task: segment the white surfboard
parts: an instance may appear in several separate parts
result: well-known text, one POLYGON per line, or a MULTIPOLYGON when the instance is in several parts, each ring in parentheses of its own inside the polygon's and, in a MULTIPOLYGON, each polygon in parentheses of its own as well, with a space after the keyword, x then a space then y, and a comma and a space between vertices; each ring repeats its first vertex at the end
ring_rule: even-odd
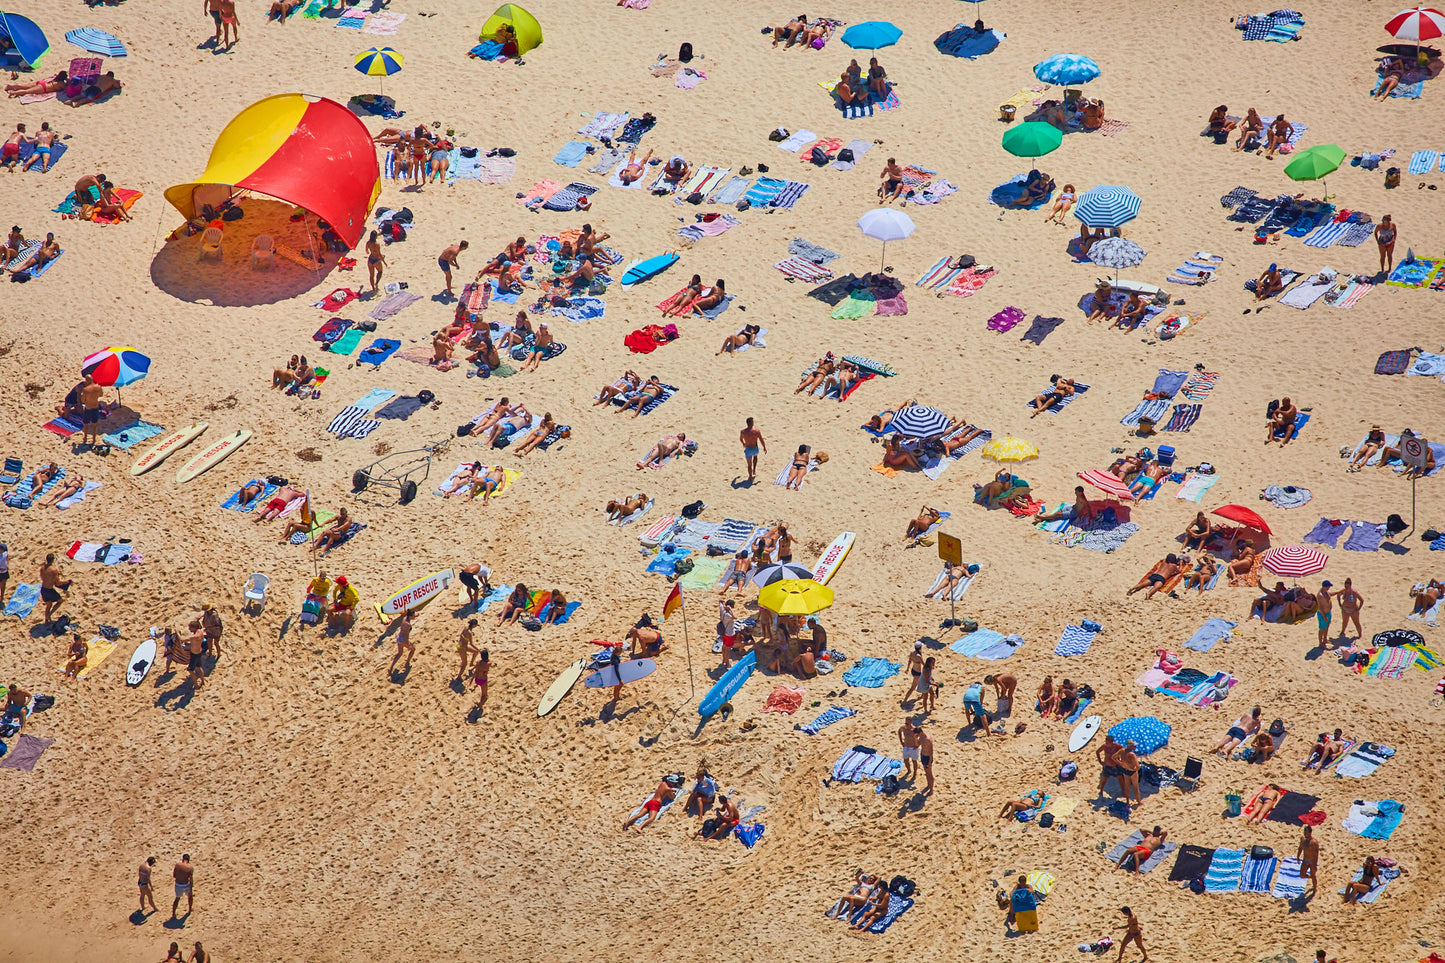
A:
POLYGON ((1099 730, 1102 722, 1102 717, 1098 715, 1084 717, 1071 734, 1067 745, 1070 753, 1076 752, 1085 747, 1099 730))
POLYGON ((822 553, 813 568, 812 577, 815 582, 826 585, 836 572, 849 553, 856 537, 854 532, 845 531, 838 536, 822 553))
POLYGON ((138 476, 156 467, 172 454, 188 445, 208 429, 208 422, 197 422, 166 435, 137 459, 130 469, 131 476, 138 476))
POLYGON ((176 477, 178 483, 183 484, 188 482, 214 467, 246 443, 253 434, 250 430, 242 429, 216 440, 207 446, 181 468, 176 477))
POLYGON ((626 660, 615 666, 607 665, 593 673, 585 680, 584 685, 590 688, 609 688, 619 684, 625 684, 639 680, 653 673, 657 667, 655 661, 649 659, 626 660))
POLYGON ((588 660, 583 658, 567 666, 546 691, 543 696, 537 710, 537 717, 542 717, 551 712, 567 694, 582 675, 588 660))
POLYGON ((383 601, 375 604, 378 616, 386 623, 391 617, 420 606, 447 589, 452 581, 453 573, 451 569, 446 569, 431 574, 408 585, 383 601))
POLYGON ((127 685, 136 686, 143 682, 155 661, 157 653, 157 644, 154 639, 146 638, 138 645, 130 657, 127 672, 127 685))

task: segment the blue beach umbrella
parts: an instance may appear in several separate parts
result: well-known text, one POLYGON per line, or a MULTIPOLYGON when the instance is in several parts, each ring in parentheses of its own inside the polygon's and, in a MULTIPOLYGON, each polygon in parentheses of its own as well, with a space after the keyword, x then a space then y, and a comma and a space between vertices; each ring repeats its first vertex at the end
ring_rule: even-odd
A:
POLYGON ((49 42, 39 27, 28 18, 17 14, 0 12, 0 36, 8 37, 16 51, 25 62, 33 67, 37 65, 39 60, 49 49, 49 42))
MULTIPOLYGON (((373 47, 358 55, 354 62, 355 69, 364 74, 381 78, 391 75, 401 70, 404 57, 390 47, 377 48, 373 47)), ((384 79, 381 88, 384 95, 384 79)))
POLYGON ((120 40, 111 34, 92 27, 85 27, 69 31, 64 35, 66 41, 82 49, 102 56, 116 58, 128 56, 126 48, 120 40))
POLYGON ((1097 78, 1101 72, 1098 64, 1089 58, 1075 54, 1057 54, 1041 62, 1034 67, 1035 76, 1045 83, 1069 86, 1085 83, 1097 78))
POLYGON ((1137 217, 1141 206, 1141 198, 1127 187, 1112 185, 1100 185, 1081 195, 1073 211, 1075 218, 1091 228, 1117 228, 1137 217))
POLYGON ((843 43, 853 48, 864 49, 876 49, 893 45, 902 37, 902 30, 890 22, 869 21, 849 27, 842 36, 843 43))
POLYGON ((1167 745, 1171 729, 1169 725, 1152 716, 1135 716, 1122 721, 1111 728, 1108 733, 1118 744, 1123 745, 1131 739, 1135 742, 1137 755, 1146 756, 1167 745))

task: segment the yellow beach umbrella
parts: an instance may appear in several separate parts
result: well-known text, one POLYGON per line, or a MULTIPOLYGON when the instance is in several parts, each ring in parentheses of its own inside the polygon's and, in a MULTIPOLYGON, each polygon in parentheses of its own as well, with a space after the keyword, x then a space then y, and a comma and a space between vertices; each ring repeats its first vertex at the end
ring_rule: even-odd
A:
POLYGON ((1025 440, 1014 437, 992 440, 981 449, 981 454, 1000 462, 1018 462, 1037 458, 1040 452, 1037 446, 1025 440))
POLYGON ((810 579, 783 579, 766 586, 759 592, 758 604, 780 615, 809 615, 830 607, 835 599, 833 590, 810 579))

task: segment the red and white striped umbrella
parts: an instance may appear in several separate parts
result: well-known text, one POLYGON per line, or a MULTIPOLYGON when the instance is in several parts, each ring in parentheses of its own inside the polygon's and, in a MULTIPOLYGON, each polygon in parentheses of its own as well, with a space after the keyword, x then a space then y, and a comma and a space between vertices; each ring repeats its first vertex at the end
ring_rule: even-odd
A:
POLYGON ((1445 37, 1445 13, 1433 8, 1417 7, 1400 12, 1385 25, 1385 30, 1398 39, 1418 43, 1425 40, 1445 37))
POLYGON ((1079 478, 1094 487, 1116 498, 1123 500, 1135 500, 1136 496, 1130 491, 1128 485, 1116 476, 1101 470, 1089 470, 1077 473, 1079 478))
POLYGON ((1299 578, 1318 573, 1326 567, 1328 556, 1319 550, 1304 546, 1280 546, 1267 550, 1261 558, 1261 565, 1281 578, 1299 578))

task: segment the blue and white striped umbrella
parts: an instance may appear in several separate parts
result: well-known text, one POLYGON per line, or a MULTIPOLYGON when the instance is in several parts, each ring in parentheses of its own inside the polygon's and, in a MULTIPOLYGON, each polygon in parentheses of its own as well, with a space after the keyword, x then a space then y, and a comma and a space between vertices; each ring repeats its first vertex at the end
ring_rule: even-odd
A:
POLYGON ((1076 219, 1092 228, 1116 228, 1136 218, 1141 208, 1141 198, 1127 187, 1112 185, 1100 185, 1086 192, 1079 197, 1073 212, 1076 219))
POLYGON ((906 436, 923 438, 939 434, 946 430, 951 423, 951 419, 938 409, 927 406, 913 405, 902 409, 896 413, 886 430, 906 436))
POLYGON ((1101 72, 1097 63, 1091 59, 1078 54, 1057 54, 1035 65, 1034 72, 1037 78, 1045 83, 1069 86, 1088 82, 1098 77, 1101 72))
POLYGON ((1146 756, 1167 745, 1171 731, 1171 726, 1152 716, 1135 716, 1118 723, 1107 732, 1121 746, 1131 739, 1136 743, 1135 751, 1138 756, 1146 756))
POLYGON ((103 56, 115 58, 127 56, 127 50, 123 43, 113 35, 93 27, 85 27, 66 32, 64 36, 66 41, 84 50, 103 56))

